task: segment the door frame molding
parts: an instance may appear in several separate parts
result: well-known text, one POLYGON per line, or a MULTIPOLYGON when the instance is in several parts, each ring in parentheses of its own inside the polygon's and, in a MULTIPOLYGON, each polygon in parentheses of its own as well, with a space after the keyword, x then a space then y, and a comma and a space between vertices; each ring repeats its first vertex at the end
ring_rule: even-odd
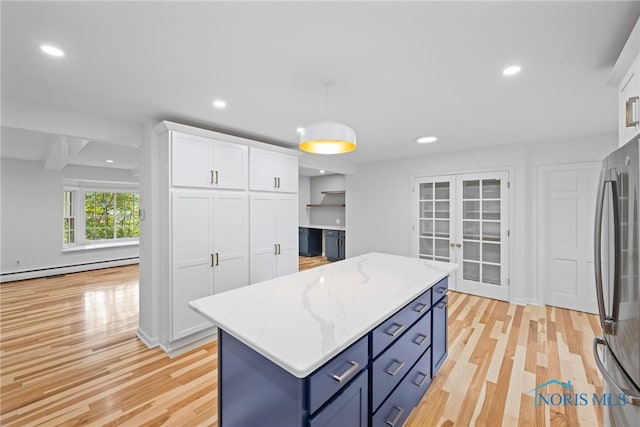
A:
MULTIPOLYGON (((410 191, 408 215, 410 216, 409 227, 409 254, 415 256, 416 243, 414 237, 416 222, 416 217, 414 209, 415 193, 413 189, 415 184, 416 179, 441 177, 446 176, 454 176, 477 173, 507 172, 509 185, 508 191, 508 204, 507 227, 510 232, 508 243, 508 262, 505 264, 509 272, 509 281, 514 278, 514 272, 513 267, 516 259, 514 253, 515 241, 513 238, 517 224, 515 220, 516 202, 515 194, 513 191, 517 186, 517 178, 515 166, 496 166, 494 167, 464 169, 452 171, 438 171, 419 173, 413 173, 409 175, 409 189, 410 191)), ((512 286, 509 282, 508 286, 508 302, 514 302, 522 304, 522 302, 514 301, 514 294, 512 286)), ((457 281, 458 269, 455 273, 457 281)))
POLYGON ((545 203, 547 194, 545 193, 546 185, 546 179, 550 173, 571 170, 576 170, 590 168, 601 169, 601 162, 595 161, 590 162, 569 163, 546 165, 538 165, 536 172, 536 187, 535 191, 536 195, 535 201, 536 205, 535 213, 536 217, 533 223, 533 247, 534 265, 536 266, 533 270, 535 288, 536 292, 533 303, 542 306, 546 306, 549 300, 547 281, 542 279, 545 279, 547 247, 549 243, 546 238, 544 232, 547 228, 547 223, 545 213, 548 207, 545 203))

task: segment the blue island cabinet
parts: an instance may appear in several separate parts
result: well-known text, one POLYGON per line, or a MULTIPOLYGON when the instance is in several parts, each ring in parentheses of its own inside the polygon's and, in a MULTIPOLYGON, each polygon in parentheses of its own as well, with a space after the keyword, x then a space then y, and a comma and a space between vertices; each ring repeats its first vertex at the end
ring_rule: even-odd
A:
POLYGON ((422 397, 447 357, 447 301, 448 281, 446 277, 380 323, 349 347, 338 354, 304 378, 297 377, 221 329, 219 335, 218 383, 219 387, 219 426, 224 427, 356 427, 401 426, 422 397))
POLYGON ((366 427, 368 423, 368 378, 367 371, 368 349, 366 337, 360 340, 305 378, 296 377, 222 330, 219 335, 219 366, 218 370, 219 390, 219 426, 224 427, 288 427, 316 427, 343 426, 366 427))

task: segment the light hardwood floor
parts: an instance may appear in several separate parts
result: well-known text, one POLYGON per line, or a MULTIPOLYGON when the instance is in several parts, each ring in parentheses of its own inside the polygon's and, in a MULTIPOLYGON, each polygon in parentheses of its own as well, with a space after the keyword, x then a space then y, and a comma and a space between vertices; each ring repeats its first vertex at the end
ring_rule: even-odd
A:
MULTIPOLYGON (((173 359, 168 358, 160 349, 148 349, 136 338, 138 297, 137 266, 129 266, 0 285, 0 345, 1 381, 0 422, 1 426, 56 425, 192 426, 217 424, 217 346, 210 344, 173 359)), ((599 330, 597 318, 592 315, 549 307, 522 306, 451 292, 450 297, 449 357, 423 399, 405 425, 411 427, 443 425, 447 426, 582 425, 602 425, 602 413, 589 406, 566 409, 535 406, 531 389, 551 379, 571 380, 576 390, 602 392, 602 382, 591 355, 591 339, 599 330)))

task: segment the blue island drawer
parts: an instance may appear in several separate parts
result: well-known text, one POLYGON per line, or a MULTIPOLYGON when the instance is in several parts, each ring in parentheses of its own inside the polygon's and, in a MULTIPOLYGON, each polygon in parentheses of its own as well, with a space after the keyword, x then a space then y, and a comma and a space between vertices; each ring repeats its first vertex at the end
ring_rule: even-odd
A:
POLYGON ((402 426, 415 406, 416 406, 426 391, 430 383, 430 350, 427 350, 412 369, 402 382, 375 413, 372 418, 372 427, 398 427, 402 426))
POLYGON ((429 289, 411 302, 379 326, 372 331, 372 358, 376 357, 388 346, 394 341, 416 321, 421 316, 429 310, 431 306, 431 290, 429 289))
POLYGON ((391 391, 401 380, 430 345, 431 341, 431 316, 428 315, 423 317, 402 336, 393 346, 388 349, 373 363, 372 372, 372 382, 374 386, 372 389, 372 410, 377 409, 391 391))
POLYGON ((362 370, 367 367, 368 359, 367 338, 366 336, 357 342, 332 359, 325 365, 309 377, 309 413, 312 414, 326 402, 331 397, 347 384, 353 378, 362 370))
POLYGON ((448 289, 448 278, 444 278, 432 287, 432 305, 433 305, 445 296, 447 295, 448 289))

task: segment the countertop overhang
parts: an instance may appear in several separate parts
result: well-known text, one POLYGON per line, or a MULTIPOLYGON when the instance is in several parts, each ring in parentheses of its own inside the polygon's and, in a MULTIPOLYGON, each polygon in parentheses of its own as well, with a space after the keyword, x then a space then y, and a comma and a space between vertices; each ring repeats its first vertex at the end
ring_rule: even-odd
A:
POLYGON ((190 307, 209 319, 220 328, 297 377, 304 378, 362 337, 391 315, 455 270, 456 264, 439 262, 379 253, 370 253, 219 294, 191 301, 190 307))

